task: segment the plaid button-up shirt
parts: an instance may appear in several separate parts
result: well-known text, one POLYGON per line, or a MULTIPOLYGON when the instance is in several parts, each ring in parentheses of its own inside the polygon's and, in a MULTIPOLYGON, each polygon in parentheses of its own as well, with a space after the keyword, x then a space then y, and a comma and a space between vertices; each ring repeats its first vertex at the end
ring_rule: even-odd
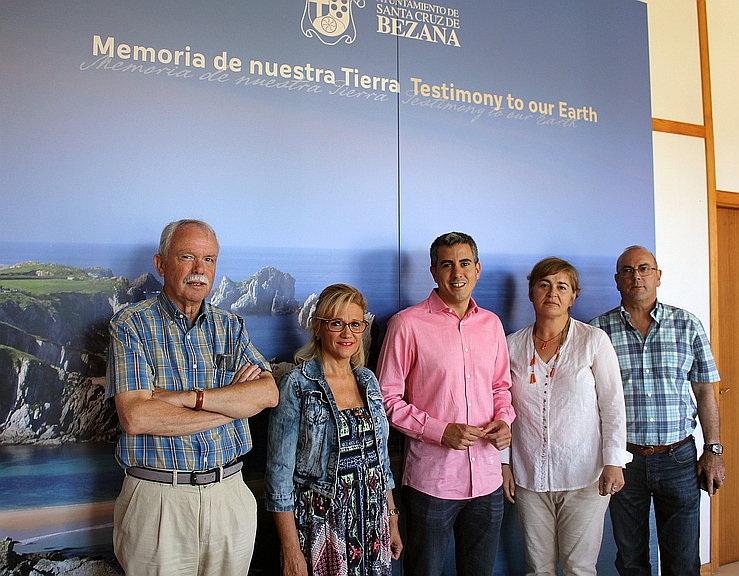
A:
MULTIPOLYGON (((175 390, 207 389, 228 386, 237 368, 246 363, 258 364, 264 371, 270 369, 265 359, 252 345, 242 318, 206 303, 192 328, 187 318, 163 292, 157 298, 132 304, 118 312, 110 322, 110 341, 106 381, 106 395, 109 399, 122 392, 160 388, 175 390)), ((122 467, 139 466, 169 470, 193 471, 210 469, 227 463, 248 452, 253 447, 247 419, 241 419, 194 435, 167 437, 142 434, 133 436, 123 431, 115 455, 122 467)))
POLYGON ((618 357, 625 396, 627 424, 627 441, 641 445, 667 445, 682 440, 695 431, 697 410, 691 391, 691 382, 716 382, 720 379, 707 336, 699 319, 688 311, 658 302, 650 314, 653 320, 645 339, 631 323, 630 314, 621 306, 593 319, 590 323, 604 330, 610 337, 618 357))

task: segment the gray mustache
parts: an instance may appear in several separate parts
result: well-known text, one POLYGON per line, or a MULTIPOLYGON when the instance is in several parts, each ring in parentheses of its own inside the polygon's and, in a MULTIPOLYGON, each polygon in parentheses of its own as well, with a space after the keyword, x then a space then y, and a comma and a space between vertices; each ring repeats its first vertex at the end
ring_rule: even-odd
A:
POLYGON ((196 282, 206 284, 204 285, 209 285, 209 279, 204 275, 196 274, 192 274, 187 276, 184 280, 185 284, 192 282, 196 282))

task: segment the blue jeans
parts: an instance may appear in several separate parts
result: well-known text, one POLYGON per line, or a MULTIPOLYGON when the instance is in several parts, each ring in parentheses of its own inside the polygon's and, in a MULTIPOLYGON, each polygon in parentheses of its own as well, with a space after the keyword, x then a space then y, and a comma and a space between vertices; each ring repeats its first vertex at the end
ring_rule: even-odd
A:
POLYGON ((662 576, 700 576, 699 538, 700 525, 699 516, 700 492, 696 466, 696 447, 693 439, 671 450, 647 456, 633 454, 633 461, 627 465, 624 473, 625 487, 611 498, 610 512, 617 549, 616 568, 621 576, 650 576, 652 572, 649 557, 649 527, 650 499, 654 503, 662 576))
POLYGON ((458 576, 493 576, 494 567, 503 512, 503 492, 502 487, 492 494, 465 500, 449 500, 433 497, 404 485, 403 492, 407 528, 403 564, 405 576, 441 576, 453 527, 456 547, 456 567, 458 576))

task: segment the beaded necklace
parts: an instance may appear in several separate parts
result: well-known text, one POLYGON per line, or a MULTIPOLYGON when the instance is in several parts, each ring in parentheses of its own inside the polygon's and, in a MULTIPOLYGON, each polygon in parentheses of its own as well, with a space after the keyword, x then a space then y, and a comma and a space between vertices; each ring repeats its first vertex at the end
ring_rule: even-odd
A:
MULTIPOLYGON (((565 326, 558 336, 561 337, 555 353, 554 360, 549 376, 553 378, 561 352, 561 348, 566 338, 570 324, 571 319, 569 317, 565 326)), ((536 340, 537 338, 545 342, 541 349, 547 348, 547 343, 557 337, 556 336, 546 341, 536 336, 536 324, 534 324, 533 334, 534 336, 534 349, 530 365, 530 384, 534 384, 537 382, 535 373, 536 357, 536 340)))
POLYGON ((557 338, 560 337, 562 333, 558 334, 557 334, 553 337, 547 340, 545 340, 540 337, 536 334, 536 326, 534 326, 533 334, 535 339, 539 340, 543 342, 542 347, 541 345, 542 350, 546 350, 548 347, 548 343, 557 338))

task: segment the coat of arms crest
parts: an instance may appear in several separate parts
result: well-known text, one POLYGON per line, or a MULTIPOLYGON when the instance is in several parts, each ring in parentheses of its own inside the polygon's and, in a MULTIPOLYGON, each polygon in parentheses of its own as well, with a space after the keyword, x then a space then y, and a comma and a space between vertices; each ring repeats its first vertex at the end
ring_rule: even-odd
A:
POLYGON ((347 43, 352 43, 356 37, 356 28, 353 20, 352 5, 356 4, 358 8, 363 8, 366 0, 305 0, 305 6, 301 26, 303 33, 308 37, 317 36, 324 44, 333 45, 343 40, 347 43))

